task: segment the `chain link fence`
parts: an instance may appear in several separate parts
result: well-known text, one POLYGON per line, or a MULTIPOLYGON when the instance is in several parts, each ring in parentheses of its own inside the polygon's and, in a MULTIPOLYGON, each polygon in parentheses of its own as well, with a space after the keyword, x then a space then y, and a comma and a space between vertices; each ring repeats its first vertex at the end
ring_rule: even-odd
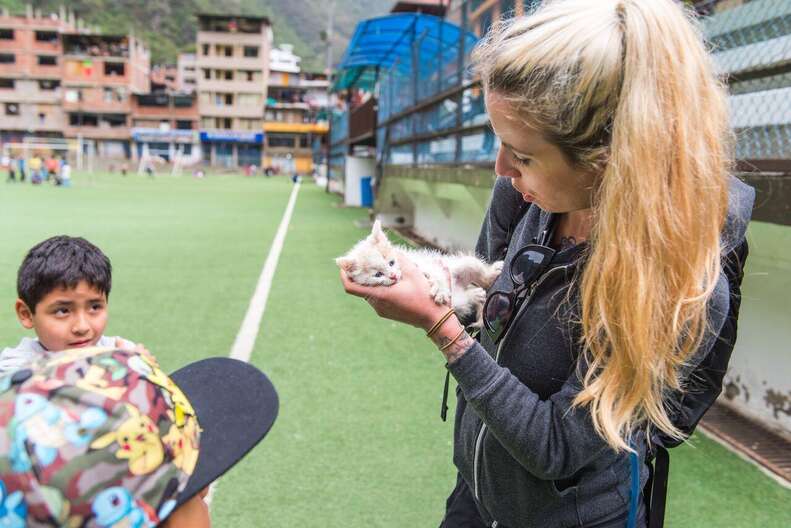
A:
POLYGON ((791 173, 791 0, 755 0, 750 1, 710 1, 698 3, 695 7, 706 16, 703 21, 704 30, 720 73, 724 75, 729 85, 732 124, 738 138, 736 158, 745 161, 786 160, 791 173))

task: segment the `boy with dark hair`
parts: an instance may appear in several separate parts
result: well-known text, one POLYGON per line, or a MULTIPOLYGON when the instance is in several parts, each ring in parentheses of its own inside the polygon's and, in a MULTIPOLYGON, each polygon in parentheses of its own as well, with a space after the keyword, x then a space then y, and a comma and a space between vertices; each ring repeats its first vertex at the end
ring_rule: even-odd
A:
MULTIPOLYGON (((35 331, 37 338, 24 337, 15 348, 5 348, 0 355, 0 372, 21 368, 54 352, 74 348, 97 346, 127 348, 135 348, 134 344, 121 338, 103 336, 108 318, 107 306, 111 285, 111 263, 101 250, 83 238, 64 236, 55 236, 36 245, 28 252, 18 271, 17 286, 18 298, 15 304, 15 311, 22 326, 35 331)), ((138 351, 146 351, 139 344, 138 351)))
POLYGON ((232 467, 265 437, 277 417, 278 395, 266 375, 247 363, 225 357, 204 359, 190 364, 167 376, 151 355, 127 350, 93 348, 70 350, 11 373, 0 376, 0 526, 52 526, 168 528, 210 528, 209 510, 203 499, 210 484, 232 467))

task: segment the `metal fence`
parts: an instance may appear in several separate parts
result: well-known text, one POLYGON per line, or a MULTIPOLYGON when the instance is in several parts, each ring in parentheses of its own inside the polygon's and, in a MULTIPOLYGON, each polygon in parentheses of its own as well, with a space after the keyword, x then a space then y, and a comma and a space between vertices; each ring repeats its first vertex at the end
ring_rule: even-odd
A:
POLYGON ((704 30, 720 72, 729 84, 732 124, 737 136, 737 159, 754 161, 758 166, 767 160, 774 160, 776 165, 781 166, 778 160, 791 160, 791 0, 755 0, 741 5, 732 5, 722 2, 712 6, 710 13, 704 20, 704 30))

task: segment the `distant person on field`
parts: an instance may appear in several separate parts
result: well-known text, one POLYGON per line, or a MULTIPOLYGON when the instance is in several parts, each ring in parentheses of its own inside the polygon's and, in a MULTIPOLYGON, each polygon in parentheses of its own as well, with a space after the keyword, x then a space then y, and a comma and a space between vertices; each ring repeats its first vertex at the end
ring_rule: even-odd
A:
POLYGON ((64 157, 62 160, 62 164, 60 169, 60 173, 59 184, 64 187, 71 187, 71 167, 67 159, 64 157))
POLYGON ((39 184, 42 180, 41 175, 42 161, 38 154, 34 154, 34 156, 29 160, 28 165, 31 175, 31 182, 34 184, 39 184))
POLYGON ((19 181, 23 183, 26 179, 26 164, 25 159, 22 154, 17 160, 17 164, 19 175, 19 181))
POLYGON ((13 156, 4 156, 2 165, 7 168, 8 173, 7 182, 16 182, 15 165, 15 160, 13 156))
POLYGON ((59 184, 59 161, 53 154, 46 159, 45 164, 46 176, 45 178, 48 182, 51 177, 54 180, 56 184, 59 184))
POLYGON ((0 373, 25 367, 37 360, 49 358, 55 353, 66 349, 99 346, 132 349, 144 352, 144 347, 118 337, 105 337, 104 333, 108 320, 108 299, 111 287, 111 263, 103 252, 85 239, 62 235, 50 238, 34 246, 25 257, 18 271, 17 286, 18 299, 15 304, 16 314, 23 328, 35 330, 36 338, 24 337, 16 347, 4 349, 0 354, 0 373))

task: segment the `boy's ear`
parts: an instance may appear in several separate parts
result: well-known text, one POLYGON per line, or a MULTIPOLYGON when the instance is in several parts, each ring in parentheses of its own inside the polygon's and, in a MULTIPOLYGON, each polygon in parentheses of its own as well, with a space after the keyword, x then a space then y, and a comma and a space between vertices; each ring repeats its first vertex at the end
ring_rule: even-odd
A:
POLYGON ((34 325, 33 322, 33 312, 22 299, 17 299, 15 306, 15 310, 18 318, 23 327, 27 329, 32 329, 34 325))

